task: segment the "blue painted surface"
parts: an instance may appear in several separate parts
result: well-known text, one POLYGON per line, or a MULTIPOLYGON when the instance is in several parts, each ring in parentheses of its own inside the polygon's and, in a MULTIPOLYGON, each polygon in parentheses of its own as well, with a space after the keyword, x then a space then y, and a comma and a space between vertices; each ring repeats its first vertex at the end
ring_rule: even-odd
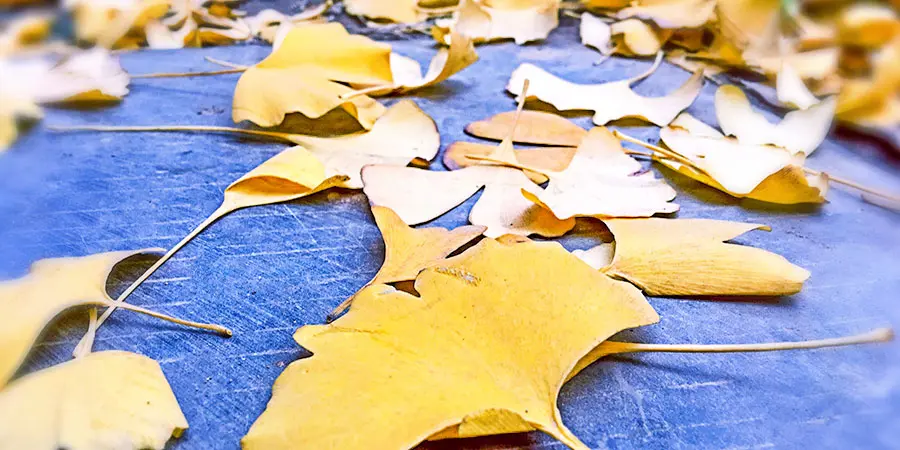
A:
MULTIPOLYGON (((296 327, 321 322, 328 312, 372 277, 383 259, 383 245, 361 192, 333 191, 290 203, 242 210, 222 219, 184 249, 131 297, 130 302, 177 316, 226 325, 236 331, 232 340, 188 331, 123 311, 116 313, 100 331, 96 348, 136 351, 159 360, 192 427, 171 449, 234 449, 267 402, 272 383, 286 365, 307 353, 290 339, 296 327)), ((722 355, 645 355, 605 360, 587 369, 564 387, 559 402, 567 426, 592 448, 900 448, 900 348, 895 344, 804 352, 722 355)), ((49 257, 172 245, 218 206, 225 186, 285 147, 279 144, 200 134, 51 134, 37 126, 0 160, 0 280, 23 275, 32 261, 49 257)), ((778 208, 734 199, 666 171, 662 173, 679 191, 680 217, 704 217, 772 224, 773 233, 753 232, 737 241, 780 253, 813 273, 803 292, 790 298, 713 300, 650 299, 662 318, 661 324, 622 334, 618 338, 660 343, 737 343, 813 339, 862 332, 878 326, 900 326, 899 215, 860 202, 854 194, 836 189, 822 208, 778 208)), ((564 27, 541 46, 490 45, 478 48, 483 61, 439 86, 421 91, 414 100, 438 122, 444 147, 457 140, 476 140, 462 133, 465 123, 513 108, 513 101, 503 91, 508 75, 521 62, 533 62, 575 82, 603 82, 641 72, 650 62, 613 59, 595 67, 596 54, 578 44, 576 28, 564 27)), ((213 78, 135 81, 131 93, 120 106, 87 111, 50 109, 43 124, 174 124, 229 125, 231 96, 236 75, 213 78)), ((865 142, 828 141, 811 159, 809 166, 900 192, 898 165, 865 142)), ((268 52, 261 45, 229 48, 124 54, 123 63, 131 73, 208 70, 203 55, 252 64, 268 52)), ((27 372, 65 361, 86 326, 85 312, 65 314, 47 334, 26 363, 27 372)), ((561 448, 561 444, 537 433, 426 445, 430 448, 561 448)), ((680 84, 689 74, 666 64, 637 91, 658 96, 680 84)), ((561 240, 570 250, 597 244, 598 225, 581 219, 575 232, 561 240)), ((709 84, 689 111, 709 123, 715 123, 712 101, 715 86, 709 84)), ((434 51, 424 39, 396 42, 396 49, 425 63, 434 51)), ((473 199, 434 222, 447 228, 464 224, 473 199)), ((125 263, 115 277, 126 280, 151 262, 146 258, 125 263)), ((626 132, 656 141, 655 127, 627 127, 626 132)), ((587 128, 589 116, 573 119, 587 128)))

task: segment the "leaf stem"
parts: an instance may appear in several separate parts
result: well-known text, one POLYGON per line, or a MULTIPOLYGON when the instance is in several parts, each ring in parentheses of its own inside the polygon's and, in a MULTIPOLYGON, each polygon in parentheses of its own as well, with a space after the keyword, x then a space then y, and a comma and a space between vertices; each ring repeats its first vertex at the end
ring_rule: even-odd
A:
POLYGON ((687 165, 692 168, 697 168, 693 161, 671 150, 655 145, 643 141, 623 133, 618 130, 613 130, 613 135, 619 139, 625 141, 644 147, 658 154, 663 155, 667 158, 674 160, 687 165))
POLYGON ((209 62, 215 64, 235 70, 244 71, 248 70, 251 66, 242 65, 234 63, 227 61, 216 59, 208 56, 203 59, 209 62))
POLYGON ((233 334, 231 330, 225 327, 218 325, 189 321, 173 317, 144 308, 138 306, 127 304, 122 304, 118 307, 134 312, 143 314, 166 321, 184 326, 211 331, 226 337, 231 337, 233 334))
POLYGON ((185 78, 189 77, 212 76, 240 73, 246 70, 244 69, 229 69, 227 70, 196 72, 168 73, 157 73, 133 75, 132 74, 131 79, 150 79, 173 78, 185 78))
POLYGON ((199 132, 228 133, 255 136, 261 136, 294 143, 295 135, 281 132, 268 131, 216 126, 182 126, 178 125, 148 126, 116 126, 89 125, 85 126, 48 126, 47 130, 58 132, 75 132, 86 131, 109 132, 199 132))
POLYGON ((889 193, 865 186, 851 180, 844 178, 830 175, 810 168, 804 167, 803 170, 808 174, 815 176, 820 176, 824 174, 828 181, 840 184, 863 192, 868 194, 886 199, 895 202, 900 202, 900 196, 894 195, 889 193))
POLYGON ((837 338, 792 342, 763 343, 753 344, 716 344, 712 345, 690 344, 650 344, 607 341, 599 346, 604 354, 614 354, 648 352, 683 353, 713 353, 762 352, 836 347, 892 341, 895 335, 891 328, 879 328, 866 333, 837 338))
POLYGON ((232 205, 223 203, 218 209, 196 227, 185 237, 167 252, 130 285, 126 289, 116 300, 109 303, 107 308, 99 318, 88 330, 76 346, 73 355, 77 357, 90 353, 97 329, 103 324, 117 307, 126 308, 125 300, 147 279, 191 240, 217 220, 231 212, 235 209, 232 205))

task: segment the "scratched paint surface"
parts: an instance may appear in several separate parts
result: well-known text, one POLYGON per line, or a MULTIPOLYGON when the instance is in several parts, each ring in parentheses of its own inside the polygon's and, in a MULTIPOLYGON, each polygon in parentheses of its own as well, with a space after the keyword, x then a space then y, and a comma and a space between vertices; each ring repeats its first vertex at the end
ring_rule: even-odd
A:
MULTIPOLYGON (((287 364, 308 354, 291 340, 292 331, 305 324, 320 323, 328 311, 370 279, 382 261, 383 247, 362 193, 337 190, 290 203, 243 210, 224 218, 195 240, 132 296, 130 302, 182 317, 226 325, 236 332, 232 339, 197 333, 120 311, 100 330, 96 348, 132 350, 159 360, 190 423, 190 430, 171 449, 234 449, 267 402, 272 383, 287 364)), ((743 355, 647 355, 609 359, 590 367, 564 387, 559 401, 566 424, 592 448, 898 448, 900 439, 900 347, 894 344, 833 350, 743 355)), ((171 246, 218 206, 222 190, 233 180, 282 149, 282 145, 215 135, 181 134, 51 134, 37 126, 0 160, 0 280, 21 276, 35 259, 135 248, 171 246)), ((623 334, 618 338, 660 343, 735 343, 813 339, 861 332, 877 326, 900 326, 900 263, 900 216, 860 202, 854 195, 836 189, 822 208, 790 209, 740 202, 666 171, 679 193, 680 217, 705 217, 770 224, 774 232, 753 232, 737 241, 778 252, 814 273, 804 292, 791 298, 719 300, 651 299, 663 319, 658 325, 623 334)), ((467 122, 513 108, 513 100, 502 92, 508 75, 521 62, 533 62, 575 82, 603 82, 640 72, 650 63, 613 59, 595 67, 596 54, 578 45, 575 27, 559 29, 546 45, 519 47, 508 44, 479 47, 482 61, 438 87, 425 90, 414 100, 438 122, 444 147, 457 140, 473 140, 461 131, 467 122)), ((44 124, 173 124, 230 125, 230 94, 237 76, 138 82, 121 106, 84 112, 50 109, 44 124)), ((808 165, 898 191, 900 180, 898 165, 863 142, 826 142, 808 165)), ((232 48, 124 54, 123 63, 131 73, 209 69, 203 55, 249 64, 262 58, 268 50, 257 45, 232 48)), ((65 361, 86 324, 86 312, 64 314, 28 359, 26 372, 65 361)), ((558 442, 537 433, 427 445, 431 448, 559 448, 558 442)), ((659 95, 679 84, 689 75, 666 64, 637 90, 659 95)), ((570 249, 595 246, 597 225, 585 220, 563 243, 570 249)), ((425 39, 397 42, 396 49, 425 63, 433 51, 425 39)), ((690 112, 713 124, 712 85, 708 84, 690 112)), ((472 199, 434 223, 445 227, 463 225, 472 199)), ((152 259, 127 261, 114 275, 121 280, 133 279, 152 259)), ((629 133, 656 140, 654 127, 629 127, 629 133)), ((581 115, 574 120, 587 128, 590 118, 581 115)), ((121 281, 110 287, 114 292, 125 288, 121 281)))

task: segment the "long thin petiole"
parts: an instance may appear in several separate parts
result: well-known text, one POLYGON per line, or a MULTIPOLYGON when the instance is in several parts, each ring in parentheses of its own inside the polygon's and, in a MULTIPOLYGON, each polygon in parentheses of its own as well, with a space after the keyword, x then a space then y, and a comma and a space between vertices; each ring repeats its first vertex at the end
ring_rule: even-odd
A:
POLYGON ((108 307, 99 318, 94 326, 91 326, 79 342, 74 351, 76 357, 89 353, 93 345, 96 331, 108 318, 117 307, 126 307, 125 300, 145 281, 158 269, 166 262, 170 259, 191 240, 217 220, 226 215, 234 210, 232 206, 224 204, 200 224, 158 260, 130 285, 126 289, 116 300, 108 304, 108 307))
POLYGON ((625 141, 644 147, 658 154, 687 165, 692 168, 696 168, 695 164, 691 161, 683 156, 673 151, 643 141, 623 133, 618 130, 613 130, 613 135, 619 139, 625 141))
POLYGON ((836 347, 892 341, 894 337, 893 329, 887 328, 879 328, 866 333, 838 338, 793 342, 764 343, 752 344, 717 344, 711 345, 689 344, 649 344, 607 341, 600 345, 604 354, 614 354, 648 352, 683 353, 725 353, 748 352, 763 352, 836 347))
POLYGON ((197 72, 157 73, 132 75, 130 79, 150 79, 173 78, 186 78, 190 77, 213 76, 232 74, 244 72, 246 69, 230 69, 226 70, 197 72))
POLYGON ((251 67, 244 65, 237 64, 227 61, 216 59, 208 56, 204 58, 208 62, 239 71, 245 71, 251 67))
POLYGON ((268 131, 244 129, 231 127, 209 126, 182 126, 178 125, 148 126, 114 126, 89 125, 85 126, 48 126, 47 129, 51 131, 62 132, 80 132, 85 131, 108 132, 201 132, 224 133, 239 134, 253 136, 260 136, 293 143, 294 135, 287 133, 268 131))
MULTIPOLYGON (((894 202, 900 202, 900 196, 894 195, 889 193, 865 186, 851 180, 826 173, 825 174, 829 182, 837 183, 860 191, 872 195, 894 202)), ((821 176, 823 172, 804 167, 804 171, 808 174, 816 176, 821 176)))

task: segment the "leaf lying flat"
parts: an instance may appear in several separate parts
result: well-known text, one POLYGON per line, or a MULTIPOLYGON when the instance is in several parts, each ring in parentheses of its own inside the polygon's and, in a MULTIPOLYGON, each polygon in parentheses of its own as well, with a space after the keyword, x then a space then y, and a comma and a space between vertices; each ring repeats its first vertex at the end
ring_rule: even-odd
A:
POLYGON ((81 305, 105 305, 111 302, 106 289, 106 283, 114 266, 129 257, 154 250, 143 250, 102 253, 83 257, 45 259, 34 263, 26 276, 13 280, 0 282, 0 389, 13 376, 42 331, 51 320, 65 310, 81 305))
POLYGON ((512 138, 512 142, 532 144, 576 147, 580 144, 586 135, 587 131, 568 120, 556 114, 530 110, 522 110, 518 117, 518 126, 514 126, 517 112, 513 111, 501 113, 480 121, 472 122, 466 126, 465 131, 470 134, 477 137, 501 141, 507 138, 511 129, 515 129, 512 138))
POLYGON ((629 6, 618 11, 615 17, 622 19, 634 17, 647 21, 651 21, 660 27, 666 29, 689 28, 696 28, 704 26, 707 22, 714 18, 716 0, 692 0, 654 1, 634 2, 629 6))
POLYGON ((298 343, 313 352, 314 356, 291 364, 274 384, 272 400, 241 442, 245 450, 291 448, 301 445, 313 448, 408 448, 449 427, 457 427, 460 435, 501 433, 531 427, 542 430, 573 448, 587 449, 562 423, 555 403, 560 388, 575 363, 604 339, 621 330, 657 322, 658 317, 638 291, 624 282, 616 282, 587 267, 556 244, 520 244, 509 247, 487 239, 466 252, 418 275, 415 287, 422 297, 414 297, 384 285, 369 286, 358 295, 349 313, 329 326, 304 326, 294 335, 298 343))
POLYGON ((345 9, 348 14, 367 17, 373 19, 380 19, 387 20, 398 23, 415 23, 423 21, 428 16, 418 8, 418 0, 345 0, 345 9))
POLYGON ((394 210, 405 223, 415 225, 429 221, 451 210, 483 188, 484 192, 469 214, 469 220, 472 224, 486 226, 485 236, 495 237, 507 234, 525 235, 536 234, 550 237, 562 235, 574 227, 575 219, 559 220, 549 212, 527 200, 521 194, 522 190, 535 191, 540 189, 519 170, 502 167, 478 166, 450 172, 439 172, 403 167, 374 165, 365 167, 362 172, 365 193, 373 205, 384 206, 394 210))
POLYGON ((576 254, 590 265, 613 277, 631 282, 648 294, 656 296, 751 295, 777 296, 798 293, 810 273, 776 254, 747 246, 723 243, 752 230, 770 230, 764 225, 702 219, 650 219, 608 219, 604 222, 616 238, 614 245, 607 244, 576 254))
POLYGON ((734 137, 743 144, 756 145, 770 144, 782 147, 792 152, 810 155, 825 139, 830 128, 835 109, 836 98, 828 98, 806 110, 789 112, 779 124, 772 124, 761 114, 753 110, 747 97, 737 86, 721 86, 716 92, 715 105, 717 119, 723 132, 734 137))
MULTIPOLYGON (((593 120, 596 125, 603 125, 614 120, 631 117, 642 119, 660 126, 665 126, 694 101, 703 85, 703 73, 695 73, 680 87, 665 97, 645 97, 635 93, 630 86, 650 73, 644 74, 634 78, 594 85, 585 85, 572 83, 557 77, 533 65, 527 63, 519 66, 513 73, 507 86, 507 90, 514 95, 521 95, 524 80, 530 80, 529 98, 535 98, 548 103, 562 111, 573 110, 588 110, 594 112, 593 120)), ((657 59, 657 65, 661 58, 661 54, 657 59)))
POLYGON ((453 18, 447 21, 438 21, 432 31, 436 40, 447 44, 451 33, 457 33, 467 36, 477 42, 487 42, 506 39, 512 39, 520 45, 533 41, 545 39, 558 25, 559 0, 460 0, 460 4, 453 18))
POLYGON ((784 149, 772 146, 741 144, 736 139, 725 138, 717 131, 683 112, 673 124, 659 131, 661 140, 669 148, 690 162, 689 164, 669 159, 661 159, 660 163, 687 176, 737 197, 744 197, 772 203, 789 204, 824 202, 828 187, 827 176, 807 176, 802 167, 805 159, 802 154, 793 155, 784 149))
POLYGON ((11 449, 52 450, 91 450, 103 448, 130 449, 163 449, 171 437, 178 437, 188 428, 188 424, 158 363, 142 355, 120 351, 106 351, 92 354, 27 375, 15 381, 0 392, 0 447, 11 449))

